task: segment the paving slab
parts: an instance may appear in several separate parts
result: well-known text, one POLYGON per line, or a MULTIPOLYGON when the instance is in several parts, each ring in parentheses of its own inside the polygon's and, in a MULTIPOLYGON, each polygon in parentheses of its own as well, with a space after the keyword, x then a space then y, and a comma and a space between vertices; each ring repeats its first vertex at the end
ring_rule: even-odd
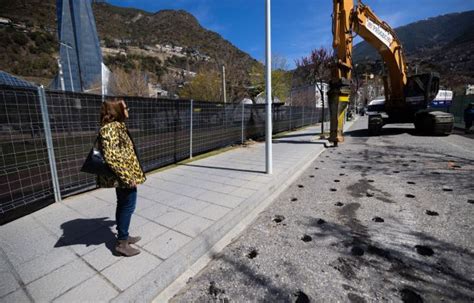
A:
POLYGON ((113 264, 121 260, 123 257, 119 256, 115 256, 111 250, 112 247, 107 247, 106 245, 102 245, 84 255, 83 254, 83 259, 91 266, 97 271, 101 271, 113 264))
POLYGON ((21 289, 19 289, 0 299, 0 302, 9 303, 31 303, 31 301, 30 299, 24 290, 20 288, 21 289))
POLYGON ((170 207, 157 202, 155 202, 152 206, 144 209, 140 209, 136 210, 136 213, 141 215, 141 216, 150 220, 152 220, 163 215, 172 210, 170 207))
POLYGON ((0 297, 8 294, 14 291, 20 287, 20 286, 17 280, 13 274, 9 272, 0 272, 1 276, 0 283, 0 297))
POLYGON ((231 210, 231 208, 224 207, 218 205, 210 204, 210 205, 198 212, 197 214, 202 217, 212 220, 216 221, 223 217, 223 216, 231 210))
POLYGON ((195 237, 208 227, 214 222, 211 220, 196 216, 191 215, 190 217, 186 219, 182 222, 175 226, 173 229, 191 237, 195 237))
POLYGON ((12 265, 17 266, 32 260, 44 254, 52 249, 58 241, 58 238, 52 235, 42 226, 39 225, 35 230, 28 233, 17 233, 7 234, 0 231, 0 238, 2 245, 2 249, 12 265))
POLYGON ((33 299, 38 302, 47 302, 51 301, 65 292, 89 278, 90 278, 96 273, 81 260, 79 259, 70 263, 31 283, 26 286, 33 299))
POLYGON ((154 241, 144 246, 146 250, 151 252, 157 256, 162 259, 166 259, 170 257, 174 253, 184 245, 192 240, 192 238, 181 233, 177 232, 173 230, 169 230, 154 241))
POLYGON ((164 213, 155 219, 153 220, 158 223, 168 228, 172 228, 191 216, 192 215, 188 213, 183 211, 172 209, 171 208, 168 212, 164 213))
POLYGON ((23 282, 23 283, 27 284, 41 277, 46 275, 60 267, 76 259, 77 257, 74 252, 70 249, 66 247, 59 247, 57 248, 53 248, 44 254, 34 259, 20 265, 16 269, 23 282))
POLYGON ((147 273, 152 270, 159 265, 162 261, 158 258, 150 254, 145 251, 143 251, 138 255, 131 258, 123 258, 119 261, 115 263, 101 272, 108 280, 121 290, 124 290, 137 281, 147 273))
POLYGON ((171 205, 171 207, 193 214, 197 213, 201 210, 209 206, 211 204, 210 203, 191 198, 187 197, 183 197, 171 205))
POLYGON ((132 236, 135 235, 140 235, 142 238, 139 243, 143 245, 155 239, 155 238, 169 230, 170 229, 162 225, 160 225, 152 221, 150 221, 136 228, 132 227, 129 232, 132 236))
POLYGON ((117 290, 109 283, 99 275, 96 275, 91 278, 87 280, 83 283, 67 292, 52 302, 58 302, 71 303, 75 302, 79 303, 88 302, 107 302, 111 299, 118 295, 119 291, 117 290))

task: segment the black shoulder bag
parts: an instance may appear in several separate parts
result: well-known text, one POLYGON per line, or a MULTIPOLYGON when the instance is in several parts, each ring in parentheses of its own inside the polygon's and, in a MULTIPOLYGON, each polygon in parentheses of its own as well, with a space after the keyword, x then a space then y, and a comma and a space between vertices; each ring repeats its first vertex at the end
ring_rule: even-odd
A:
POLYGON ((98 135, 91 150, 90 151, 80 171, 83 172, 97 175, 110 176, 115 176, 115 175, 106 162, 102 152, 98 145, 99 135, 98 135))

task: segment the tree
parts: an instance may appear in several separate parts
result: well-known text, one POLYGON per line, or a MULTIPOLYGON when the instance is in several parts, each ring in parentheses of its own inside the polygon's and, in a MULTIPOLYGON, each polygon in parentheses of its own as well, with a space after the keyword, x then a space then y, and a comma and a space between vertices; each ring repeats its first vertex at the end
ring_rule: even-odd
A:
POLYGON ((116 67, 112 71, 111 88, 111 92, 115 95, 134 96, 149 97, 148 83, 145 74, 136 69, 133 69, 127 73, 124 69, 116 67))
MULTIPOLYGON (((208 66, 222 73, 222 66, 225 66, 226 92, 227 99, 231 102, 239 101, 243 98, 248 96, 247 86, 249 86, 248 77, 248 68, 242 65, 242 57, 245 54, 238 50, 227 50, 226 55, 219 54, 218 49, 211 53, 211 55, 214 59, 208 66)), ((223 99, 223 95, 221 95, 221 99, 223 99)))
POLYGON ((185 98, 203 101, 220 101, 221 91, 221 81, 220 74, 214 70, 208 71, 202 71, 195 76, 190 82, 184 85, 179 91, 180 97, 185 98))
MULTIPOLYGON (((331 67, 333 63, 334 57, 332 50, 321 47, 321 48, 312 50, 311 54, 307 57, 303 57, 295 62, 297 67, 296 73, 300 76, 303 80, 307 84, 315 85, 319 91, 322 99, 322 122, 324 122, 324 99, 323 82, 328 82, 331 78, 331 67)), ((324 123, 321 124, 321 134, 325 133, 324 132, 324 123)))
MULTIPOLYGON (((288 98, 291 87, 291 74, 286 70, 287 66, 285 58, 277 55, 272 57, 272 95, 280 100, 284 102, 288 98)), ((264 65, 260 63, 257 63, 252 66, 250 73, 250 84, 251 82, 250 94, 253 99, 261 93, 265 91, 266 87, 265 80, 265 69, 264 65)))

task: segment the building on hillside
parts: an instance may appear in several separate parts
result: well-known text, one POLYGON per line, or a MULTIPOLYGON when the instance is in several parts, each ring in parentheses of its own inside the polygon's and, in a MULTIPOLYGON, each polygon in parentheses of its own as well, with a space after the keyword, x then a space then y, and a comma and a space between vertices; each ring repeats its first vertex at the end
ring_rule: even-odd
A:
POLYGON ((108 70, 103 63, 102 54, 97 33, 92 7, 92 1, 57 0, 58 35, 60 51, 60 59, 58 60, 59 70, 59 75, 56 77, 51 85, 54 89, 79 92, 96 91, 106 94, 108 70))
POLYGON ((149 95, 150 97, 159 98, 166 98, 169 96, 169 92, 165 90, 162 88, 161 84, 156 84, 148 83, 148 87, 149 95))
MULTIPOLYGON (((300 106, 314 106, 318 108, 322 108, 322 99, 320 91, 318 87, 320 84, 317 85, 313 84, 314 85, 309 85, 297 87, 292 89, 290 93, 289 105, 300 106)), ((324 98, 324 106, 328 109, 328 96, 327 94, 329 90, 329 84, 322 82, 322 89, 324 98)))
POLYGON ((3 17, 0 17, 0 25, 8 25, 12 24, 12 23, 11 19, 3 17))
POLYGON ((474 85, 468 85, 470 84, 466 85, 466 90, 465 94, 468 95, 474 95, 474 85))

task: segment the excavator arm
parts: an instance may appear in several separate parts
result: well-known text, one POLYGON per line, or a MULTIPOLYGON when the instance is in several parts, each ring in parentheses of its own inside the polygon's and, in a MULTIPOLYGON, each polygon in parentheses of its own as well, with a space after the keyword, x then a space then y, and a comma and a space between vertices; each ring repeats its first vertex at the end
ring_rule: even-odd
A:
POLYGON ((370 8, 359 1, 359 3, 353 11, 351 24, 354 31, 377 50, 386 64, 389 76, 390 86, 385 85, 386 99, 392 102, 391 106, 398 106, 393 103, 404 103, 404 88, 407 82, 407 78, 406 61, 403 52, 401 43, 393 29, 386 23, 378 18, 370 8))
POLYGON ((378 18, 373 11, 359 0, 357 6, 354 6, 353 0, 333 0, 333 46, 336 57, 336 63, 333 69, 331 85, 329 95, 331 118, 331 130, 329 140, 335 144, 343 141, 342 130, 345 112, 349 100, 350 90, 351 72, 353 67, 352 60, 353 32, 357 34, 374 47, 381 55, 387 67, 389 75, 389 81, 384 81, 387 106, 404 107, 404 88, 407 82, 406 62, 401 44, 395 33, 388 24, 378 18))
POLYGON ((343 141, 342 131, 343 127, 345 112, 349 101, 350 89, 350 81, 352 77, 352 42, 353 38, 352 34, 351 15, 354 7, 352 0, 348 1, 344 0, 333 0, 332 28, 333 34, 333 45, 335 57, 335 63, 331 71, 332 77, 330 84, 330 89, 328 93, 330 116, 330 136, 329 140, 337 147, 337 143, 343 141))

